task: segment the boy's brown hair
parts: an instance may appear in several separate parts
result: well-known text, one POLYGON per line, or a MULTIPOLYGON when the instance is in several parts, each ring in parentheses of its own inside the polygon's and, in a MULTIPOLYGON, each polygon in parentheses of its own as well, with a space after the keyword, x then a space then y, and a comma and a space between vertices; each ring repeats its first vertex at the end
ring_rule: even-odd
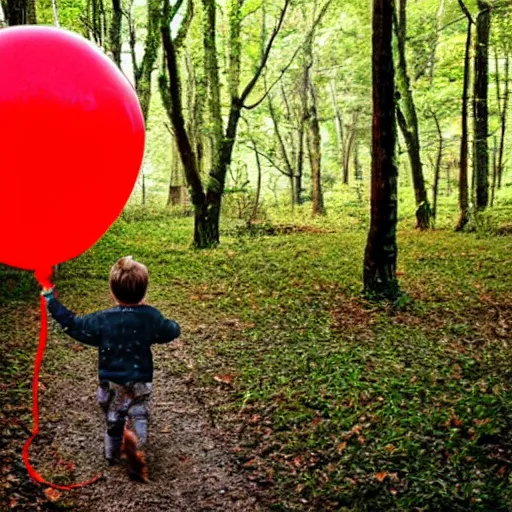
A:
POLYGON ((144 299, 147 289, 149 278, 148 270, 146 266, 136 261, 131 256, 127 256, 120 259, 115 263, 110 272, 110 288, 115 298, 121 303, 130 305, 139 303, 144 299))

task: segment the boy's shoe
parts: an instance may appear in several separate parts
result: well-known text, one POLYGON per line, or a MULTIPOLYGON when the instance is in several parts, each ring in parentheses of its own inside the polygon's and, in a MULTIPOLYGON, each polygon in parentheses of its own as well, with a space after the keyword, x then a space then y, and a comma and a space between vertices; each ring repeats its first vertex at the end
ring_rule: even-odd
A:
POLYGON ((148 482, 148 470, 144 452, 137 450, 137 439, 134 433, 127 428, 125 428, 123 437, 122 452, 127 459, 129 468, 128 471, 129 477, 134 480, 145 483, 148 482))
POLYGON ((107 461, 110 467, 111 466, 119 465, 121 461, 120 460, 119 458, 115 457, 111 458, 106 458, 107 461))

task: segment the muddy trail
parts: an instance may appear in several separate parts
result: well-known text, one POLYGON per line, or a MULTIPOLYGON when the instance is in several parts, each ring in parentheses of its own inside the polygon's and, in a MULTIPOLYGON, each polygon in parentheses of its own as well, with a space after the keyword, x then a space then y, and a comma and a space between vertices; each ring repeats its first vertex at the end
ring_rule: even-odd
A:
POLYGON ((48 510, 63 509, 87 512, 145 511, 149 512, 174 511, 259 511, 265 508, 260 503, 257 483, 251 481, 248 473, 236 459, 237 435, 217 424, 212 412, 210 399, 216 391, 201 387, 193 373, 182 370, 191 367, 189 339, 195 336, 189 326, 183 325, 183 336, 175 344, 154 347, 155 371, 151 404, 150 432, 147 453, 150 483, 138 483, 128 479, 125 462, 119 466, 109 467, 103 456, 104 419, 96 402, 97 374, 96 350, 76 344, 57 329, 51 332, 45 359, 51 361, 54 357, 51 351, 68 350, 59 372, 54 368, 42 374, 40 403, 41 434, 31 447, 31 464, 45 477, 61 484, 86 480, 100 472, 103 477, 93 485, 67 492, 44 495, 45 487, 30 484, 20 460, 16 462, 17 479, 13 479, 7 503, 0 503, 0 510, 48 510), (33 502, 27 502, 27 495, 33 494, 33 502))

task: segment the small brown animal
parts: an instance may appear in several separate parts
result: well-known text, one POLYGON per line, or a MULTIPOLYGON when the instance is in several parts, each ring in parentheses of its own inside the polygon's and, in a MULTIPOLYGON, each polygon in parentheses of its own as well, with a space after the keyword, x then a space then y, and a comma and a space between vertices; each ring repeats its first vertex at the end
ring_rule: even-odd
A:
POLYGON ((137 438, 133 431, 126 426, 123 433, 122 454, 126 457, 129 466, 128 473, 131 479, 146 483, 148 482, 148 468, 146 462, 144 451, 137 450, 137 438))

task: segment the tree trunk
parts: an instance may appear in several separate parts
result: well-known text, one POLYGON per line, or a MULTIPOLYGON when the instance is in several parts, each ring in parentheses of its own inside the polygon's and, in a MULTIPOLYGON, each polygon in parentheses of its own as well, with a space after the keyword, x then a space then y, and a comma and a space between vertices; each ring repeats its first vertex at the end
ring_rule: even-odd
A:
POLYGON ((345 171, 345 150, 344 131, 342 114, 339 108, 337 103, 335 82, 334 79, 330 81, 331 97, 332 107, 334 112, 335 118, 335 124, 337 141, 338 155, 339 163, 342 170, 343 183, 348 185, 348 175, 345 171))
POLYGON ((54 26, 58 28, 60 27, 59 15, 58 11, 57 0, 52 0, 52 10, 53 14, 54 26))
POLYGON ((148 0, 147 5, 147 11, 148 17, 147 26, 147 30, 142 61, 135 69, 135 85, 145 123, 149 114, 149 109, 151 98, 152 86, 151 88, 153 71, 158 54, 160 42, 160 35, 159 31, 161 18, 161 12, 162 0, 148 0))
POLYGON ((28 24, 34 25, 37 24, 36 5, 36 0, 27 0, 27 20, 28 24))
POLYGON ((303 201, 302 200, 302 191, 303 193, 302 181, 304 165, 304 147, 305 129, 305 125, 306 121, 303 122, 305 123, 301 123, 298 129, 297 136, 297 144, 298 150, 296 154, 297 156, 297 160, 295 165, 294 180, 294 203, 297 205, 301 205, 303 201))
POLYGON ((360 163, 359 156, 359 140, 356 133, 354 144, 353 160, 354 168, 354 174, 355 180, 359 183, 364 180, 363 179, 362 170, 360 163))
POLYGON ((346 146, 344 149, 344 159, 343 168, 344 184, 349 184, 350 167, 350 163, 351 157, 353 153, 355 140, 356 136, 359 113, 359 110, 354 110, 352 113, 352 125, 349 132, 346 136, 346 146))
POLYGON ((498 103, 500 118, 500 137, 498 149, 497 187, 499 189, 501 189, 502 184, 504 151, 508 106, 510 90, 509 85, 509 67, 510 63, 509 54, 509 49, 506 50, 505 65, 504 91, 502 99, 500 94, 501 88, 497 54, 496 52, 496 87, 498 98, 498 103))
POLYGON ((395 161, 395 146, 396 142, 395 123, 395 98, 394 71, 392 49, 392 37, 393 7, 392 0, 373 0, 373 49, 372 58, 373 116, 372 139, 371 221, 365 253, 364 270, 364 292, 372 298, 386 298, 393 299, 397 297, 399 290, 396 274, 397 249, 396 240, 397 212, 397 169, 395 161))
POLYGON ((122 17, 123 12, 121 6, 121 0, 112 0, 112 18, 110 30, 110 48, 112 55, 113 60, 118 67, 121 68, 121 54, 122 44, 121 39, 122 17))
POLYGON ((438 194, 440 174, 443 151, 443 138, 441 128, 436 113, 432 112, 433 117, 436 125, 436 129, 438 134, 438 149, 436 161, 435 166, 434 176, 433 193, 433 203, 432 216, 435 221, 437 213, 437 208, 438 194))
MULTIPOLYGON (((197 248, 209 248, 219 244, 219 227, 222 197, 224 190, 226 173, 230 164, 242 108, 258 81, 265 67, 275 39, 281 28, 291 0, 285 0, 278 22, 269 39, 262 59, 253 76, 240 96, 237 89, 239 78, 232 73, 239 73, 240 65, 234 60, 241 59, 240 52, 235 51, 242 47, 233 38, 241 37, 237 24, 241 24, 241 2, 230 3, 230 97, 229 118, 224 136, 218 136, 219 126, 222 130, 222 120, 220 108, 220 81, 216 50, 215 14, 216 4, 213 0, 203 0, 205 13, 204 38, 206 69, 207 78, 210 89, 210 114, 217 146, 214 150, 213 162, 205 192, 197 165, 197 160, 189 135, 186 130, 181 97, 181 83, 176 51, 176 45, 171 36, 170 24, 172 20, 171 0, 164 0, 164 14, 161 30, 166 59, 169 86, 164 96, 167 100, 169 115, 173 125, 187 181, 191 191, 191 198, 195 208, 194 244, 197 248)), ((189 10, 193 5, 193 1, 188 1, 189 10)))
POLYGON ((310 153, 312 180, 312 215, 325 215, 326 212, 323 197, 321 178, 321 138, 319 120, 318 122, 316 93, 314 84, 310 82, 310 95, 311 99, 310 116, 310 153))
POLYGON ((217 55, 216 38, 216 2, 213 0, 203 0, 204 10, 205 11, 203 33, 205 72, 209 95, 209 108, 212 137, 212 169, 218 168, 220 161, 220 154, 223 137, 223 125, 221 112, 220 85, 219 68, 217 55))
POLYGON ((35 11, 34 0, 2 0, 2 7, 8 25, 11 26, 20 25, 24 25, 29 23, 29 13, 30 9, 29 4, 31 2, 34 7, 34 13, 35 11))
POLYGON ((474 118, 475 150, 474 163, 476 186, 476 206, 478 210, 483 210, 487 207, 489 200, 489 166, 488 143, 488 64, 490 21, 490 5, 481 0, 477 1, 479 11, 476 22, 476 35, 474 69, 475 76, 474 89, 474 118))
POLYGON ((493 157, 492 176, 491 197, 490 206, 492 207, 494 206, 496 186, 497 184, 497 155, 498 151, 497 144, 497 138, 495 135, 493 138, 493 157))
POLYGON ((400 0, 400 7, 399 16, 395 15, 395 31, 397 36, 398 60, 396 79, 400 99, 397 105, 397 113, 398 123, 406 143, 410 162, 416 201, 416 207, 417 229, 428 229, 431 225, 430 219, 431 213, 426 190, 420 153, 420 148, 418 120, 408 74, 405 49, 406 35, 406 0, 400 0))
POLYGON ((261 193, 262 175, 260 156, 257 147, 256 141, 253 138, 251 141, 253 145, 257 167, 257 183, 256 187, 255 198, 250 220, 250 223, 253 223, 257 218, 261 193))
POLYGON ((440 0, 439 6, 438 10, 436 14, 436 19, 435 32, 432 40, 430 44, 430 49, 428 65, 428 73, 430 85, 431 87, 433 83, 434 72, 436 57, 437 50, 439 42, 439 35, 442 29, 442 20, 445 8, 445 0, 440 0))
POLYGON ((462 0, 458 0, 461 8, 466 15, 468 20, 464 65, 463 89, 462 94, 462 116, 461 114, 462 126, 461 131, 459 185, 459 204, 460 214, 458 223, 456 227, 456 231, 462 231, 470 219, 468 211, 469 205, 468 176, 468 106, 470 67, 471 35, 473 20, 462 0))
MULTIPOLYGON (((275 133, 279 146, 279 150, 281 153, 285 166, 285 171, 281 173, 288 177, 290 185, 290 203, 292 210, 297 203, 296 184, 296 172, 294 172, 293 164, 292 163, 296 153, 299 153, 294 148, 295 141, 292 138, 291 151, 292 155, 289 156, 288 151, 289 145, 286 144, 281 132, 278 121, 276 112, 273 104, 271 95, 269 93, 268 98, 268 106, 271 119, 273 123, 275 133)), ((285 104, 288 110, 288 105, 286 99, 286 94, 283 88, 282 93, 285 104)), ((301 186, 301 176, 298 176, 298 187, 300 191, 301 186)), ((288 120, 291 121, 291 113, 288 111, 288 120)), ((300 147, 300 142, 296 144, 300 147)), ((297 136, 300 137, 300 131, 297 136)))

